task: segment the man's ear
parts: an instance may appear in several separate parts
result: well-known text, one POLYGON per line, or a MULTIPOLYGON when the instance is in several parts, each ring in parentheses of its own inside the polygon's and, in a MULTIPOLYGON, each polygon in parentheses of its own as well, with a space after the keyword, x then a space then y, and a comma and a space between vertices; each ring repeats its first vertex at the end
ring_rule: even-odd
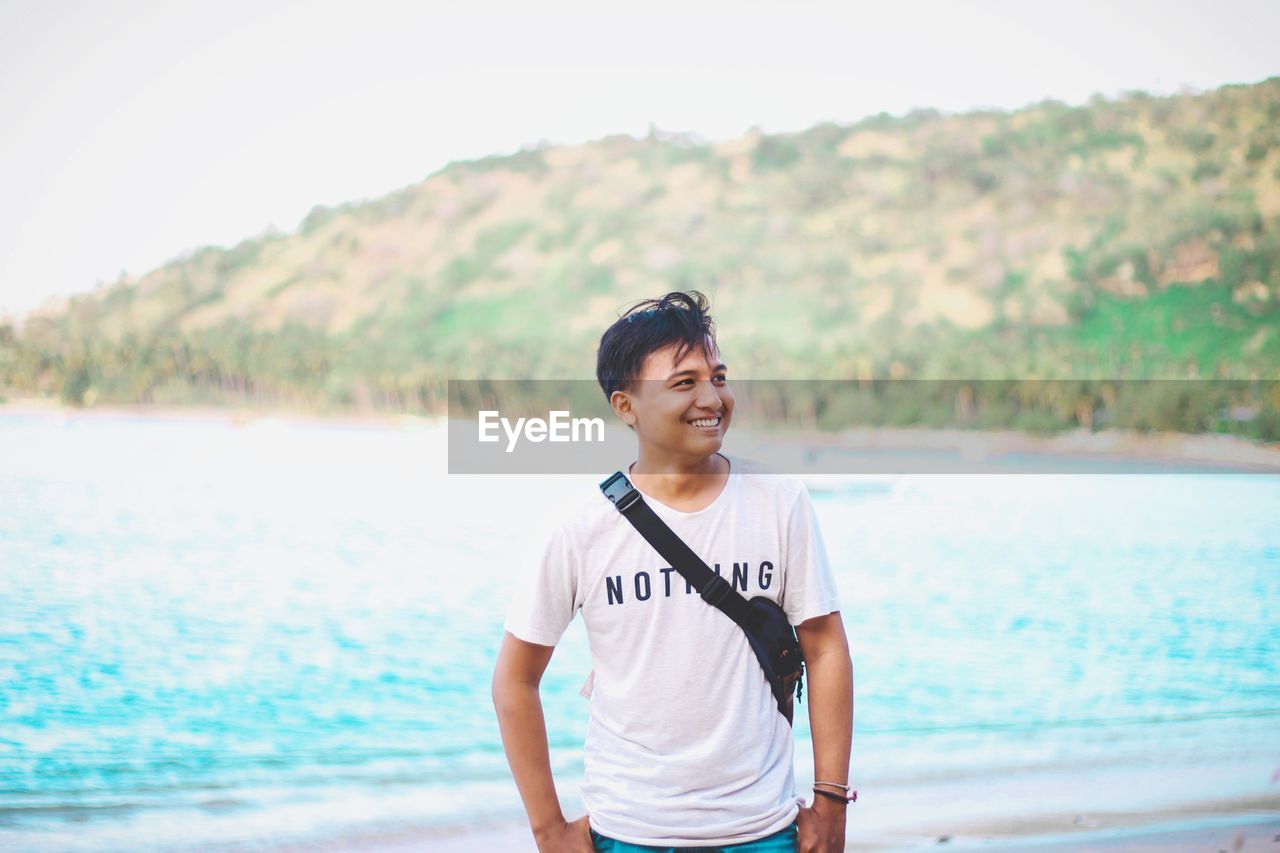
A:
POLYGON ((610 397, 610 403, 613 409, 618 416, 629 428, 634 429, 637 418, 632 406, 632 401, 630 396, 626 392, 620 391, 614 391, 610 397))

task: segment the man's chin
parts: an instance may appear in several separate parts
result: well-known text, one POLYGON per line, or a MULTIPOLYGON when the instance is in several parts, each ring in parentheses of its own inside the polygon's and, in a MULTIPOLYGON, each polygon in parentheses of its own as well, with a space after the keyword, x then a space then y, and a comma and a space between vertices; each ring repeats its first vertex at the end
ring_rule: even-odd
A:
POLYGON ((722 430, 718 435, 710 435, 700 436, 695 442, 690 442, 692 451, 705 456, 710 456, 720 451, 724 441, 725 430, 722 430))

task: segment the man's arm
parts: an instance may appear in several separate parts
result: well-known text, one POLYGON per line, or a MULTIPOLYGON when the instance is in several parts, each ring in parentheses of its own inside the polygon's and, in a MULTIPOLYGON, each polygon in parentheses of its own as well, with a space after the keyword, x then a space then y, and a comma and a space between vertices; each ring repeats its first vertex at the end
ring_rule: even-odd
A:
MULTIPOLYGON (((809 715, 814 753, 815 780, 847 784, 851 747, 854 698, 851 660, 845 632, 839 611, 807 620, 795 628, 806 662, 809 715)), ((812 809, 802 809, 800 851, 843 851, 845 843, 845 821, 847 806, 815 794, 812 809)))
POLYGON ((506 754, 539 848, 543 851, 594 851, 586 816, 571 823, 566 822, 558 799, 550 764, 548 740, 539 690, 540 681, 555 648, 522 641, 507 631, 499 652, 492 683, 492 695, 506 754))

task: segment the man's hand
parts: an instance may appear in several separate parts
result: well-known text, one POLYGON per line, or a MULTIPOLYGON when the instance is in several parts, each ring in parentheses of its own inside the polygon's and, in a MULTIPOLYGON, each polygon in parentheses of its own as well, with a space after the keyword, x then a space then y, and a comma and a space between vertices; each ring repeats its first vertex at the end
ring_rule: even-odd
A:
POLYGON ((584 816, 572 822, 562 822, 534 835, 540 853, 595 853, 594 845, 591 837, 588 816, 584 816))
POLYGON ((801 798, 797 819, 797 853, 843 853, 845 846, 846 815, 847 807, 832 801, 824 802, 825 798, 818 797, 813 807, 807 807, 801 798))
MULTIPOLYGON (((848 778, 852 731, 853 701, 852 669, 846 635, 839 612, 835 611, 806 621, 795 627, 805 658, 815 779, 840 781, 848 778)), ((798 817, 798 849, 803 852, 833 853, 844 850, 847 805, 815 793, 813 806, 805 809, 803 802, 798 817)))
POLYGON ((594 853, 586 817, 568 824, 565 820, 555 788, 550 762, 545 723, 539 690, 540 681, 555 648, 526 642, 507 632, 500 648, 493 678, 493 697, 504 748, 539 848, 544 853, 594 853))

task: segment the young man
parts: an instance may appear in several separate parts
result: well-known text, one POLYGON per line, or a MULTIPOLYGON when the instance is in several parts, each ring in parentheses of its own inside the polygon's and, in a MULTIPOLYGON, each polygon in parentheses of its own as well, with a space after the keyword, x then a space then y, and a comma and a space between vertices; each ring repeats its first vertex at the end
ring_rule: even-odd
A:
POLYGON ((703 295, 677 292, 637 305, 604 333, 598 353, 597 377, 616 414, 634 431, 640 447, 627 476, 662 520, 745 597, 767 596, 780 604, 796 629, 806 662, 805 687, 819 788, 811 808, 795 796, 792 733, 741 627, 698 595, 598 491, 585 510, 556 529, 544 553, 533 593, 512 602, 493 680, 493 696, 508 759, 541 853, 660 850, 688 847, 744 853, 844 850, 846 807, 840 787, 847 784, 853 705, 851 663, 836 592, 811 502, 802 484, 793 478, 762 474, 745 461, 718 453, 735 406, 703 295), (582 798, 589 815, 566 822, 555 791, 538 685, 559 637, 580 609, 594 660, 582 798))

